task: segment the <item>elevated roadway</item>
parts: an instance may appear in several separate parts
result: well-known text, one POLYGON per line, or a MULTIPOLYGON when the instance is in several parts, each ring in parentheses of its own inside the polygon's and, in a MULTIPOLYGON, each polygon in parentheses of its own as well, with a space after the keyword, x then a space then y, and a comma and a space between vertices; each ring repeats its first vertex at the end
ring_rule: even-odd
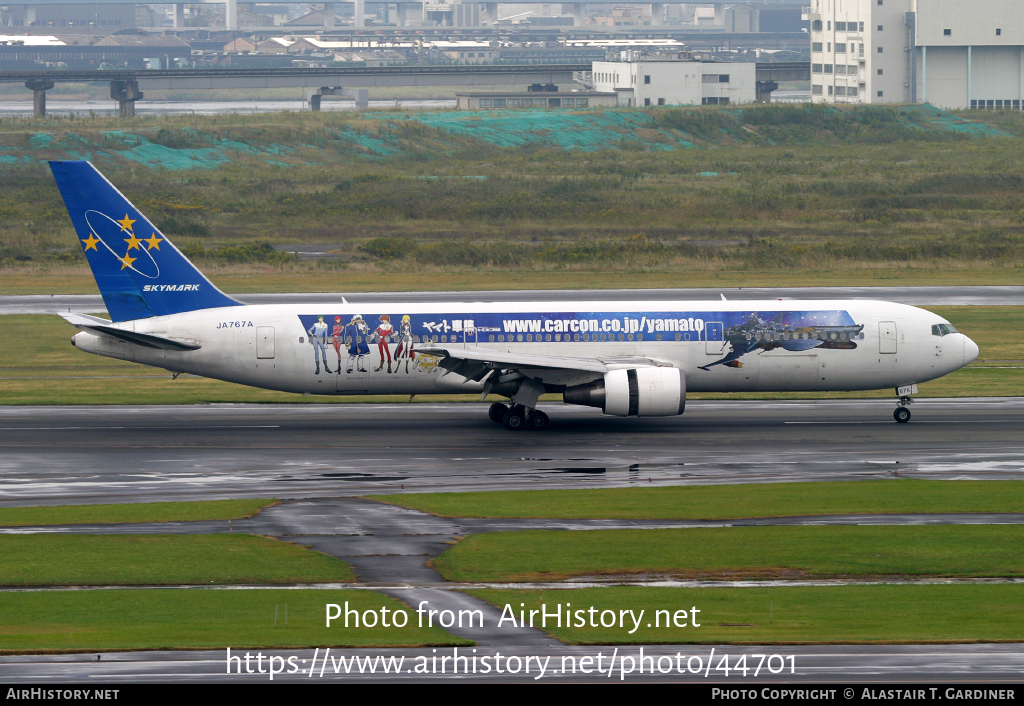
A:
MULTIPOLYGON (((465 65, 311 68, 207 68, 151 70, 98 70, 12 71, 0 72, 0 83, 22 83, 34 93, 35 116, 45 116, 46 92, 57 83, 110 81, 112 99, 118 102, 121 117, 133 117, 135 101, 143 99, 145 89, 182 89, 303 87, 313 90, 311 95, 337 94, 341 91, 353 91, 358 105, 365 108, 367 99, 366 88, 384 86, 460 85, 552 85, 572 83, 575 72, 590 71, 590 64, 555 64, 551 65, 465 65)), ((318 107, 319 100, 311 102, 318 107)))
MULTIPOLYGON (((110 81, 112 99, 118 101, 120 116, 133 116, 135 101, 143 99, 145 89, 179 90, 229 88, 259 89, 289 87, 311 88, 311 104, 314 110, 319 108, 319 96, 346 93, 355 98, 359 107, 366 107, 367 89, 371 87, 458 85, 529 85, 552 86, 572 84, 577 75, 589 73, 591 65, 587 63, 574 64, 460 65, 418 65, 375 67, 287 68, 227 68, 22 71, 0 71, 0 83, 22 83, 34 93, 35 116, 45 116, 46 92, 58 83, 110 81)), ((810 79, 809 62, 765 62, 757 64, 757 80, 760 86, 782 80, 810 79)))

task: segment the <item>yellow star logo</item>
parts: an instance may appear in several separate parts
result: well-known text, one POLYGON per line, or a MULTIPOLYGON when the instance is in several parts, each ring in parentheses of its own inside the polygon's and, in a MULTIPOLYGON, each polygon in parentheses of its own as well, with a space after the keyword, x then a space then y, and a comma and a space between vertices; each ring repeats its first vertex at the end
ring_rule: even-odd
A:
POLYGON ((97 250, 96 244, 101 242, 95 235, 94 233, 90 233, 89 238, 82 240, 85 250, 97 250))
POLYGON ((162 242, 162 239, 157 237, 154 232, 151 237, 142 242, 146 242, 149 250, 155 249, 159 250, 159 243, 162 242))
POLYGON ((132 266, 132 263, 138 258, 129 257, 126 252, 125 258, 118 258, 122 263, 122 270, 132 266))
POLYGON ((131 231, 132 229, 132 224, 136 221, 129 218, 127 212, 124 219, 116 222, 121 225, 121 230, 122 232, 126 230, 131 231))
POLYGON ((134 233, 130 232, 131 238, 125 240, 128 245, 127 250, 129 251, 132 249, 139 248, 141 243, 145 241, 137 238, 134 233))

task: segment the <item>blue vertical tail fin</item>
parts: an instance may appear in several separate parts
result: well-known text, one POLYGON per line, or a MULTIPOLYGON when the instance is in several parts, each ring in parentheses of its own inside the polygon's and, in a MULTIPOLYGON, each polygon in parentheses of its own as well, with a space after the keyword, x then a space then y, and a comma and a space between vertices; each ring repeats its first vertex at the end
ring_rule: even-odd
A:
POLYGON ((211 308, 243 305, 219 290, 135 207, 88 161, 50 161, 50 167, 112 320, 117 322, 211 308))

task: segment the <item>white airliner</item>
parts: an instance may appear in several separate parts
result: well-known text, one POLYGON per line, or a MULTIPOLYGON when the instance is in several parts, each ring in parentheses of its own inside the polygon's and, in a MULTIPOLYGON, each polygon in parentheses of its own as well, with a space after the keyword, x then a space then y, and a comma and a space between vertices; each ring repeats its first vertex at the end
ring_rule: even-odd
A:
POLYGON ((490 418, 512 429, 548 427, 548 416, 536 407, 541 393, 561 393, 566 403, 598 407, 609 415, 650 417, 682 415, 687 392, 897 390, 896 421, 907 422, 916 385, 959 369, 977 358, 979 347, 940 316, 912 306, 867 300, 676 301, 479 303, 337 304, 244 305, 222 293, 104 177, 87 161, 50 162, 53 172, 112 320, 71 313, 63 317, 82 331, 71 339, 80 350, 161 368, 258 387, 303 394, 412 394, 462 392, 508 397, 509 404, 493 403, 490 418))

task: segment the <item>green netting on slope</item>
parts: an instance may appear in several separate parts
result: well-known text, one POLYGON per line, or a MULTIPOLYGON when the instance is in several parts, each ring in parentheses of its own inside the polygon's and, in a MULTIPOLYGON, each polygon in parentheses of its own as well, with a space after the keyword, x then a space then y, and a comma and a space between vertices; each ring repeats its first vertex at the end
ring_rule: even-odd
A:
POLYGON ((400 148, 383 140, 376 138, 350 130, 344 130, 340 134, 344 141, 350 142, 371 152, 379 156, 390 156, 403 152, 400 148))
POLYGON ((1010 137, 1010 134, 991 125, 966 119, 926 104, 906 108, 900 113, 909 123, 919 126, 977 136, 999 136, 1010 137))
POLYGON ((419 122, 430 127, 461 135, 477 138, 501 147, 518 147, 530 144, 544 144, 569 149, 593 150, 618 147, 625 143, 645 144, 650 149, 667 150, 692 146, 692 144, 656 127, 652 117, 640 111, 613 111, 585 112, 523 109, 513 110, 464 111, 414 114, 394 116, 419 122), (646 132, 638 135, 638 129, 646 132))

